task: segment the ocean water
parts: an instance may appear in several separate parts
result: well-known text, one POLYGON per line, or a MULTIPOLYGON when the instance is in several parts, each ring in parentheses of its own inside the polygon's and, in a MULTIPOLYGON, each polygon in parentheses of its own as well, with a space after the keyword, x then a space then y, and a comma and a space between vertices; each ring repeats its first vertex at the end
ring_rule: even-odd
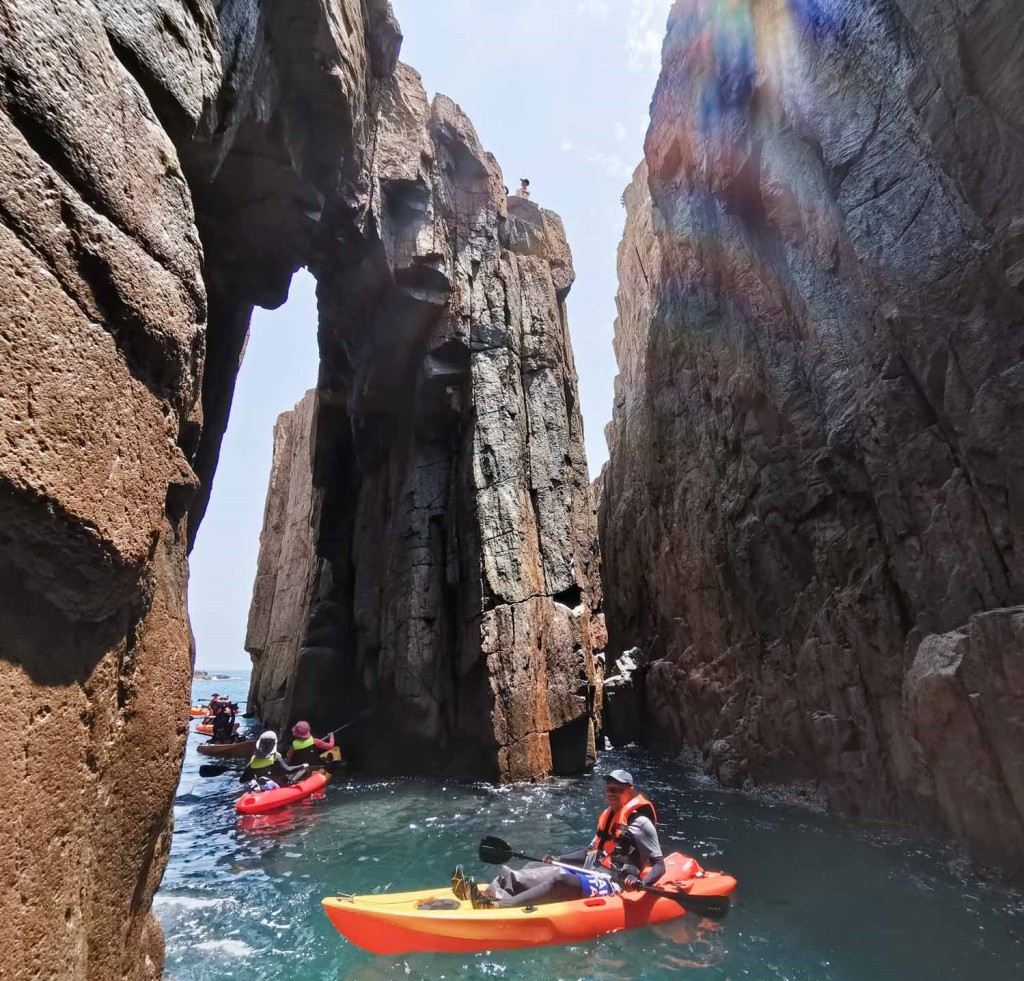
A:
MULTIPOLYGON (((955 852, 922 837, 885 826, 853 823, 798 806, 722 790, 680 764, 633 749, 603 753, 600 769, 625 766, 659 809, 662 842, 736 876, 740 882, 733 911, 717 924, 688 916, 660 927, 623 932, 578 945, 464 955, 375 956, 355 948, 332 928, 319 902, 327 894, 431 887, 446 883, 456 862, 483 880, 495 871, 475 858, 480 836, 495 833, 525 853, 565 852, 588 842, 603 804, 599 775, 515 787, 416 779, 334 779, 322 797, 260 817, 237 818, 232 805, 240 792, 236 773, 201 779, 196 746, 205 738, 192 735, 175 804, 175 828, 170 861, 154 904, 167 938, 165 977, 182 981, 292 981, 406 979, 551 979, 607 981, 682 979, 777 981, 939 981, 951 979, 1024 980, 1024 896, 979 880, 955 852)), ((236 672, 231 681, 196 682, 194 702, 215 690, 244 699, 249 678, 236 672)))

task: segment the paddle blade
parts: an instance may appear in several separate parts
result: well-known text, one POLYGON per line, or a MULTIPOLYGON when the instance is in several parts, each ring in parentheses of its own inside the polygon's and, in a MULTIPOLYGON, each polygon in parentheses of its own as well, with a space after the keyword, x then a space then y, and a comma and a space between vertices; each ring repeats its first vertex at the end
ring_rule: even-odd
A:
POLYGON ((723 920, 730 910, 730 902, 728 897, 707 897, 689 897, 685 904, 690 912, 700 916, 715 920, 723 920), (697 900, 696 905, 693 903, 697 900))
POLYGON ((231 767, 226 765, 204 764, 199 767, 199 777, 212 777, 217 776, 229 771, 231 767))
POLYGON ((683 892, 677 892, 648 888, 647 890, 659 896, 670 899, 680 904, 690 913, 711 919, 718 920, 724 919, 730 910, 730 899, 725 896, 693 896, 683 892))
POLYGON ((481 861, 490 864, 503 864, 509 861, 514 854, 508 843, 501 839, 493 836, 486 836, 480 840, 479 849, 479 857, 481 861))

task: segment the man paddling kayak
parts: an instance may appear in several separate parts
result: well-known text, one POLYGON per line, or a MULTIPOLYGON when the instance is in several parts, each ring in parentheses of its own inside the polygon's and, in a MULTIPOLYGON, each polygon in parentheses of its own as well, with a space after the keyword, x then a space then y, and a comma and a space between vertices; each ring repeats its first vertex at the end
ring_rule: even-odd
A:
POLYGON ((472 879, 467 879, 458 865, 452 877, 452 888, 458 899, 470 899, 474 908, 534 906, 544 903, 562 902, 590 896, 609 895, 620 890, 656 883, 666 872, 656 826, 657 817, 653 804, 634 789, 632 775, 620 768, 605 775, 605 799, 608 806, 598 819, 597 833, 588 848, 559 858, 559 862, 581 866, 577 871, 542 863, 528 863, 521 871, 506 867, 484 890, 480 890, 472 879), (603 876, 588 873, 588 868, 620 872, 621 885, 603 876), (648 869, 641 879, 640 871, 648 869))
POLYGON ((258 738, 255 752, 238 780, 244 784, 254 781, 272 780, 279 787, 287 786, 305 776, 309 768, 307 765, 289 766, 277 751, 277 735, 272 731, 266 731, 258 738))

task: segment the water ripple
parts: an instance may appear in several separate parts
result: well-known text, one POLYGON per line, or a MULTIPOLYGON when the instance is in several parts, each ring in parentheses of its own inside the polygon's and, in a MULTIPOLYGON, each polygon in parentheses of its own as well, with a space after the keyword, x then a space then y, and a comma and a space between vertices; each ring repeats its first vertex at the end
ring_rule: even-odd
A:
MULTIPOLYGON (((476 782, 412 780, 340 780, 329 783, 322 798, 266 815, 237 819, 232 806, 240 791, 235 772, 203 780, 192 737, 174 809, 175 827, 170 863, 153 906, 164 927, 167 951, 165 976, 172 981, 211 981, 237 977, 252 981, 363 981, 489 978, 615 981, 689 978, 812 981, 927 981, 979 977, 992 981, 1019 981, 1024 975, 1024 897, 979 880, 952 850, 888 826, 855 824, 771 795, 760 800, 717 788, 680 763, 651 757, 635 749, 605 754, 600 769, 626 767, 658 805, 663 841, 737 875, 741 883, 733 913, 723 924, 685 918, 654 928, 611 935, 586 944, 475 955, 419 955, 402 958, 374 957, 353 947, 333 930, 320 909, 320 898, 340 891, 373 892, 443 884, 458 861, 483 880, 494 872, 474 859, 479 837, 497 832, 527 854, 566 851, 587 843, 602 804, 600 776, 535 785, 497 786, 476 782)), ((228 694, 243 698, 244 679, 228 694)))

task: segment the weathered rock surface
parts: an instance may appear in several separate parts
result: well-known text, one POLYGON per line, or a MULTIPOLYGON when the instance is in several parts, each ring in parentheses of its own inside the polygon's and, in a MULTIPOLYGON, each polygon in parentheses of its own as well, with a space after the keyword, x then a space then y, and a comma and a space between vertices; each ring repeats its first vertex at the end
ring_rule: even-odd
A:
MULTIPOLYGON (((546 765, 539 731, 587 716, 588 607, 596 590, 586 575, 594 538, 584 522, 567 531, 558 522, 577 514, 575 488, 586 480, 563 311, 557 300, 572 279, 556 220, 541 214, 541 253, 505 251, 496 238, 505 213, 496 164, 480 152, 468 123, 446 99, 429 112, 412 72, 396 65, 401 37, 386 0, 0 0, 0 686, 15 739, 0 778, 0 814, 11 844, 0 857, 5 887, 0 976, 97 980, 155 978, 161 972, 162 944, 150 901, 165 865, 171 809, 185 735, 192 653, 185 599, 187 557, 207 501, 253 305, 282 303, 294 269, 308 263, 322 279, 321 390, 301 411, 315 417, 315 437, 297 425, 292 442, 310 440, 318 495, 304 498, 322 559, 305 571, 318 602, 313 613, 323 649, 359 661, 359 671, 380 682, 419 733, 454 708, 436 693, 461 691, 458 670, 404 653, 458 648, 475 697, 489 692, 489 657, 503 664, 501 643, 484 655, 482 620, 507 610, 524 629, 514 648, 530 672, 558 634, 565 668, 545 664, 557 691, 548 699, 515 687, 498 693, 500 712, 515 713, 526 699, 540 721, 508 746, 519 772, 546 765), (493 411, 521 421, 512 429, 447 425, 477 411, 467 398, 471 376, 495 384, 493 411), (456 596, 456 585, 480 582, 483 527, 507 535, 486 568, 487 595, 456 596), (585 596, 575 618, 551 599, 576 584, 585 596), (467 619, 440 610, 431 623, 431 602, 467 603, 467 619), (444 503, 477 502, 487 521, 444 503), (475 623, 476 648, 450 632, 475 623), (501 369, 521 371, 506 400, 501 369), (445 557, 440 566, 421 562, 423 547, 445 557)), ((305 580, 278 572, 266 608, 265 646, 281 643, 281 623, 301 604, 305 580)), ((283 557, 305 548, 301 524, 281 532, 283 557)), ((458 709, 482 731, 494 698, 458 709)), ((376 680, 351 688, 352 699, 376 690, 376 680)))
POLYGON ((310 606, 313 577, 314 546, 312 469, 310 441, 317 393, 312 389, 291 411, 281 414, 274 428, 274 448, 256 576, 245 642, 253 660, 251 690, 261 694, 261 718, 283 717, 289 709, 287 696, 293 673, 297 648, 295 625, 303 622, 310 606))
POLYGON ((722 780, 815 778, 843 811, 923 820, 953 830, 981 858, 1024 869, 1024 808, 1013 760, 1024 758, 1020 694, 1024 672, 1015 606, 1024 602, 1021 556, 1024 530, 1024 334, 1024 141, 1019 93, 1024 82, 1024 22, 1013 0, 976 4, 872 0, 792 5, 760 0, 725 5, 689 0, 673 8, 642 166, 627 194, 628 220, 619 258, 618 383, 600 520, 612 652, 638 644, 654 660, 645 679, 651 743, 696 745, 722 780))
POLYGON ((598 684, 594 673, 593 636, 603 641, 597 568, 596 535, 564 301, 575 274, 558 215, 503 193, 501 173, 457 105, 440 95, 429 106, 417 73, 400 64, 392 80, 381 87, 375 149, 364 180, 369 212, 358 258, 336 252, 317 257, 323 361, 314 420, 281 417, 276 448, 282 459, 293 452, 284 445, 299 428, 312 429, 313 479, 304 499, 277 493, 278 471, 272 476, 247 646, 255 662, 250 698, 267 722, 283 728, 300 717, 329 730, 367 702, 376 708, 358 752, 369 765, 392 770, 436 770, 520 779, 579 769, 593 759, 598 684), (288 556, 281 551, 282 530, 304 525, 312 513, 315 540, 288 556))

